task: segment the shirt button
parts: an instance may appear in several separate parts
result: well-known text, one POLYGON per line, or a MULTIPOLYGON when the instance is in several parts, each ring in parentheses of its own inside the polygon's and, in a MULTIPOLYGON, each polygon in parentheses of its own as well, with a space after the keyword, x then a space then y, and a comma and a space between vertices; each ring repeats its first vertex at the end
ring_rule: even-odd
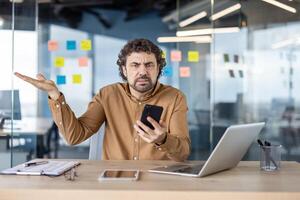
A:
POLYGON ((63 105, 66 103, 63 101, 62 104, 63 105))
POLYGON ((162 151, 161 150, 163 149, 159 147, 158 150, 162 151))
POLYGON ((137 142, 138 142, 138 138, 135 138, 134 141, 137 142))
POLYGON ((135 156, 132 158, 135 160, 137 160, 137 157, 135 156))
POLYGON ((62 122, 60 120, 59 124, 62 125, 62 122))
POLYGON ((59 108, 59 104, 57 104, 56 107, 59 108))
POLYGON ((140 102, 137 104, 141 105, 143 103, 140 102))

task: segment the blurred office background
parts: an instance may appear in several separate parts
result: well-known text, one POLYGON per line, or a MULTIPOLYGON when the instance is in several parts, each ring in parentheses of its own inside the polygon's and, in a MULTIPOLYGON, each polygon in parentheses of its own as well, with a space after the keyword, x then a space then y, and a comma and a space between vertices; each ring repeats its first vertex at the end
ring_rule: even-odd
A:
MULTIPOLYGON (((91 140, 75 146, 68 146, 53 123, 47 102, 47 95, 13 76, 13 72, 17 71, 33 77, 40 72, 57 83, 60 90, 65 94, 67 101, 78 117, 83 113, 92 97, 100 88, 108 84, 121 81, 116 63, 118 52, 128 40, 136 38, 149 38, 162 48, 167 60, 167 65, 160 81, 180 89, 186 95, 189 107, 188 120, 192 145, 190 160, 201 160, 207 158, 229 125, 263 121, 267 123, 259 138, 282 145, 282 159, 300 161, 300 59, 299 54, 300 46, 300 0, 151 0, 91 0, 87 1, 73 0, 0 0, 0 53, 1 57, 0 90, 0 116, 1 120, 0 139, 0 169, 35 158, 80 158, 89 159, 91 140)), ((248 160, 259 160, 258 146, 255 141, 243 159, 248 160)), ((101 135, 98 139, 101 149, 101 135)))

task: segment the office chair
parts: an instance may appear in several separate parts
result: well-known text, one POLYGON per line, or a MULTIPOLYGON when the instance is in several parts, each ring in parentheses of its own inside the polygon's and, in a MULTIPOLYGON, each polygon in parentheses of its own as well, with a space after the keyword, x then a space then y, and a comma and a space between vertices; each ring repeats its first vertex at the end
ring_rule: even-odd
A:
POLYGON ((101 160, 102 156, 102 148, 104 133, 104 129, 105 125, 102 125, 98 132, 91 137, 90 140, 89 161, 90 160, 101 160))

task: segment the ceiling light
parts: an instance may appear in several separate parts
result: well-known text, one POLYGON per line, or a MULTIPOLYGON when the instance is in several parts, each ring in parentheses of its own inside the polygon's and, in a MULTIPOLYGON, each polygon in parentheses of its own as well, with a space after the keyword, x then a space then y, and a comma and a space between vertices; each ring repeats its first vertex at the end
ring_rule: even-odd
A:
POLYGON ((193 37, 158 37, 157 40, 159 43, 163 43, 178 42, 188 42, 205 43, 210 43, 212 39, 210 36, 195 36, 193 37))
POLYGON ((10 2, 17 3, 23 3, 23 0, 10 0, 10 2))
POLYGON ((203 11, 195 15, 180 22, 179 25, 180 27, 184 27, 200 19, 205 17, 206 15, 207 17, 207 12, 203 11))
POLYGON ((202 35, 215 34, 222 33, 226 33, 239 32, 239 27, 228 27, 226 28, 216 28, 202 29, 190 30, 182 31, 178 31, 176 32, 176 36, 189 36, 202 35))
POLYGON ((292 38, 285 40, 272 44, 271 48, 273 49, 277 49, 286 47, 291 46, 295 46, 296 44, 296 46, 300 44, 300 37, 296 37, 298 38, 292 38))
POLYGON ((219 12, 214 14, 211 16, 211 20, 213 20, 213 21, 222 17, 237 10, 241 8, 241 4, 239 3, 237 4, 236 4, 219 12))
POLYGON ((273 0, 261 0, 263 1, 271 4, 278 7, 293 13, 296 13, 297 11, 296 9, 292 7, 277 1, 273 0))

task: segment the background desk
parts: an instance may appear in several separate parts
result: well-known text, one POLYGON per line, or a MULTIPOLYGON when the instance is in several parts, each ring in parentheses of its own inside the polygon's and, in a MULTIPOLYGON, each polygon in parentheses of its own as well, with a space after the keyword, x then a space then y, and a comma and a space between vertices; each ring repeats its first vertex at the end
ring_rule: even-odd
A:
POLYGON ((75 181, 66 181, 64 176, 53 178, 41 176, 22 176, 0 175, 0 200, 13 199, 32 200, 32 199, 55 200, 65 200, 69 199, 76 200, 113 199, 120 200, 136 200, 141 199, 145 200, 149 199, 153 200, 162 199, 175 200, 179 199, 183 200, 190 199, 204 200, 209 199, 231 200, 236 199, 251 200, 268 199, 272 200, 283 199, 300 199, 300 165, 295 162, 283 162, 281 171, 275 172, 265 172, 259 171, 259 162, 240 162, 239 166, 231 170, 223 172, 202 178, 190 178, 177 176, 148 173, 140 173, 140 181, 115 181, 99 182, 97 179, 101 171, 106 168, 122 168, 126 169, 138 168, 142 170, 146 170, 155 166, 173 163, 166 161, 82 161, 82 165, 77 168, 78 176, 75 181))
MULTIPOLYGON (((35 149, 33 149, 33 151, 35 150, 37 159, 38 158, 43 158, 45 148, 44 145, 44 136, 45 138, 47 132, 53 123, 53 120, 50 118, 24 118, 16 124, 16 129, 12 130, 8 128, 4 129, 0 129, 0 137, 8 140, 11 136, 13 131, 13 137, 14 139, 19 138, 27 138, 29 137, 35 141, 35 149)), ((9 142, 7 142, 7 145, 9 145, 9 142)), ((6 147, 9 148, 9 146, 6 147)), ((30 160, 30 155, 29 158, 30 160)))

